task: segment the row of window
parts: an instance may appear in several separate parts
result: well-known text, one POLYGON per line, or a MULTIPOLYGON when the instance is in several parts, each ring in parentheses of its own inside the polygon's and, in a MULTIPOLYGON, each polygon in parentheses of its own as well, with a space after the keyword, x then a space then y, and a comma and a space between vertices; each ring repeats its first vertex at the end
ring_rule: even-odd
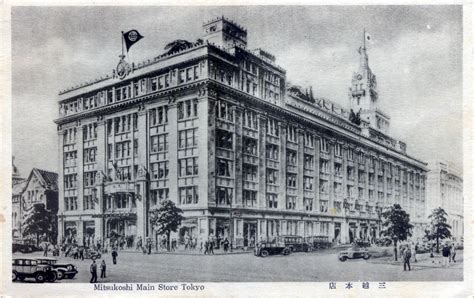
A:
POLYGON ((85 141, 95 139, 97 138, 97 123, 91 123, 87 125, 84 125, 83 128, 83 140, 85 141))
POLYGON ((137 113, 133 113, 133 114, 124 115, 120 116, 110 119, 107 120, 107 134, 110 136, 112 133, 112 128, 114 132, 116 134, 122 133, 129 132, 133 129, 134 130, 138 129, 137 125, 138 117, 137 113))
POLYGON ((197 117, 198 115, 198 100, 196 99, 191 99, 187 100, 178 102, 177 109, 178 116, 178 120, 189 119, 187 118, 197 117))

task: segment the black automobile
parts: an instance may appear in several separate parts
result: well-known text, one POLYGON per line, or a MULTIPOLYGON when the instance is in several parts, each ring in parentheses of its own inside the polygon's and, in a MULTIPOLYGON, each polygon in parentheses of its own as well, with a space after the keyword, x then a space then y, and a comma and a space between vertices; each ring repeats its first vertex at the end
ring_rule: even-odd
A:
POLYGON ((12 246, 12 252, 14 253, 18 252, 25 253, 29 253, 41 250, 35 246, 30 244, 18 243, 13 243, 12 246))
POLYGON ((291 249, 281 242, 270 242, 262 241, 257 244, 254 250, 254 252, 255 256, 266 257, 270 255, 277 255, 279 254, 288 255, 291 253, 291 249))
POLYGON ((344 251, 339 252, 338 257, 340 261, 344 262, 348 259, 353 259, 362 258, 366 260, 370 258, 371 254, 369 253, 367 248, 357 247, 359 246, 354 246, 344 251))
POLYGON ((305 238, 306 242, 312 244, 313 248, 316 249, 322 249, 331 248, 332 246, 332 242, 330 241, 328 236, 310 236, 305 238))
POLYGON ((304 237, 300 236, 290 235, 283 235, 277 237, 277 242, 283 242, 287 248, 288 247, 291 251, 292 252, 311 252, 313 249, 313 245, 305 240, 304 237))
POLYGON ((51 266, 57 273, 57 279, 60 280, 64 278, 71 279, 73 279, 78 272, 77 267, 72 264, 58 264, 56 258, 41 257, 36 258, 38 264, 42 264, 51 266))
POLYGON ((22 281, 26 278, 33 278, 39 283, 48 282, 52 282, 56 281, 57 277, 57 273, 50 265, 44 264, 40 264, 36 259, 30 258, 24 258, 21 257, 17 258, 13 258, 12 263, 12 281, 20 280, 22 281))

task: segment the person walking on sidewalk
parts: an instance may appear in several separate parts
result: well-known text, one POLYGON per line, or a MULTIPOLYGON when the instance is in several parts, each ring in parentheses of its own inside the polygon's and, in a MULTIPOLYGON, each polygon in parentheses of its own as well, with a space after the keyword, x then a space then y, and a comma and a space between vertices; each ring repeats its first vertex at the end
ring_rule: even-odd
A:
POLYGON ((208 253, 211 254, 211 252, 214 256, 214 245, 213 241, 209 241, 209 249, 208 253))
POLYGON ((411 249, 411 253, 413 261, 413 262, 417 262, 416 255, 417 245, 415 245, 412 241, 411 249))
POLYGON ((113 264, 115 265, 117 262, 117 258, 118 254, 116 250, 114 249, 112 252, 113 264))
POLYGON ((105 260, 102 260, 100 267, 101 271, 101 278, 106 278, 106 265, 105 260))
POLYGON ((455 244, 453 243, 450 250, 451 258, 452 262, 455 263, 456 263, 455 257, 456 255, 456 251, 455 244))
POLYGON ((90 267, 91 277, 90 283, 96 283, 97 281, 97 265, 94 259, 90 267))
POLYGON ((403 265, 404 271, 406 271, 406 267, 408 267, 408 270, 411 271, 410 262, 411 255, 411 251, 409 247, 405 247, 403 250, 402 257, 403 255, 403 265))
POLYGON ((443 265, 444 267, 448 267, 449 263, 450 254, 450 249, 448 245, 446 244, 445 244, 442 250, 443 261, 443 265))

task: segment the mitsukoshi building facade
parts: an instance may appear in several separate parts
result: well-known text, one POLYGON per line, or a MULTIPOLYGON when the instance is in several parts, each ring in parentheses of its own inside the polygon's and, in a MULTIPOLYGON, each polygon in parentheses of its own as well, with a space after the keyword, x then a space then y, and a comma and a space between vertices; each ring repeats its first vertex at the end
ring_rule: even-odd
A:
POLYGON ((374 239, 379 236, 381 208, 398 202, 410 215, 417 237, 421 236, 426 207, 425 192, 426 164, 406 154, 406 144, 387 135, 391 118, 377 108, 378 98, 375 76, 370 69, 365 48, 360 48, 360 64, 352 79, 347 109, 295 87, 287 88, 285 70, 275 64, 275 57, 261 49, 247 50, 247 31, 228 19, 219 18, 203 24, 204 34, 203 39, 180 50, 173 50, 142 63, 126 65, 109 76, 62 91, 59 95, 58 133, 60 166, 59 175, 59 237, 105 239, 113 232, 125 236, 158 238, 149 221, 149 211, 165 199, 173 200, 184 212, 185 219, 175 237, 180 241, 186 235, 202 240, 210 236, 229 237, 237 247, 251 246, 260 239, 271 239, 278 235, 325 235, 335 242, 348 243, 355 238, 374 239))

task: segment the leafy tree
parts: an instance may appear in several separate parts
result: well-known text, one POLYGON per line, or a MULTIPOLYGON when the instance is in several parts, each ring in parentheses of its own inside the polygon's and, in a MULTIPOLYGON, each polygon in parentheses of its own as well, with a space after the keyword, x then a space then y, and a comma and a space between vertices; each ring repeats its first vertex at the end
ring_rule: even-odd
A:
POLYGON ((381 235, 389 237, 394 242, 394 248, 395 260, 397 260, 397 245, 398 241, 403 241, 412 235, 411 230, 413 227, 410 222, 409 214, 404 211, 399 204, 395 204, 384 210, 381 215, 383 219, 381 235))
POLYGON ((54 244, 56 243, 57 236, 58 230, 57 215, 54 213, 45 209, 45 204, 34 204, 30 209, 26 210, 26 212, 22 226, 22 233, 24 238, 35 237, 37 245, 40 243, 40 237, 45 235, 48 241, 54 244))
POLYGON ((170 236, 171 232, 176 232, 181 223, 184 218, 181 214, 184 212, 181 209, 175 205, 175 203, 169 200, 164 200, 159 207, 155 208, 150 211, 150 221, 152 225, 157 228, 157 233, 160 235, 167 235, 167 249, 170 250, 170 236))
POLYGON ((168 51, 167 53, 169 54, 181 51, 190 48, 194 44, 186 40, 178 39, 179 40, 175 40, 167 44, 164 49, 168 51))
POLYGON ((436 239, 436 250, 439 254, 439 240, 451 237, 451 231, 450 233, 451 226, 447 222, 447 214, 443 208, 439 207, 432 211, 432 213, 427 217, 431 220, 429 228, 426 232, 428 239, 436 239))

